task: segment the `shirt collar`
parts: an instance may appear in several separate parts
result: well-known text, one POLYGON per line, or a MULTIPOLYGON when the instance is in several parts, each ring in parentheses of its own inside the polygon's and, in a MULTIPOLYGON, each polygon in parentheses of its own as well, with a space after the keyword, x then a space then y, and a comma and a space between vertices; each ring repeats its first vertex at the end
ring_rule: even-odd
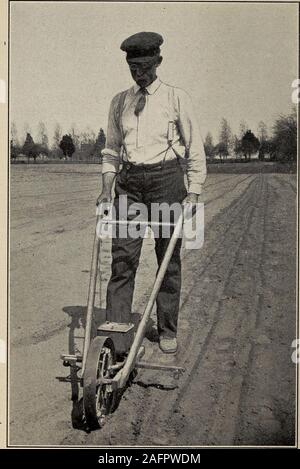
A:
MULTIPOLYGON (((155 93, 161 84, 161 80, 157 77, 150 85, 146 87, 148 93, 151 95, 155 93)), ((133 88, 134 94, 138 94, 137 93, 140 89, 139 85, 137 85, 136 82, 133 86, 133 88)))

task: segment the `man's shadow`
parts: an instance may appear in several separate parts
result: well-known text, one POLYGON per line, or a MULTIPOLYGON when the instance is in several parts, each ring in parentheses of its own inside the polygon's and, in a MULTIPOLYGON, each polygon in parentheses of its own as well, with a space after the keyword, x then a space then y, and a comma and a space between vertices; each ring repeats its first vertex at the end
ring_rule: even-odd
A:
MULTIPOLYGON (((66 306, 62 309, 69 316, 71 320, 68 326, 69 330, 68 339, 68 354, 73 355, 83 354, 84 333, 86 324, 86 318, 87 306, 66 306), (80 340, 80 348, 78 346, 80 340)), ((66 381, 71 383, 71 395, 72 405, 71 418, 73 428, 79 429, 87 432, 89 431, 85 422, 83 407, 83 399, 80 395, 80 377, 77 375, 81 368, 77 366, 70 366, 70 373, 68 377, 57 378, 61 381, 66 381)), ((106 321, 106 310, 94 307, 94 311, 91 332, 91 341, 97 334, 97 329, 102 323, 106 321)), ((152 319, 150 319, 148 325, 145 336, 150 342, 158 342, 158 335, 152 319)), ((132 379, 135 377, 133 373, 124 389, 119 392, 114 411, 116 410, 123 394, 127 387, 131 385, 132 379)), ((142 316, 137 313, 132 313, 132 321, 136 329, 142 316)))

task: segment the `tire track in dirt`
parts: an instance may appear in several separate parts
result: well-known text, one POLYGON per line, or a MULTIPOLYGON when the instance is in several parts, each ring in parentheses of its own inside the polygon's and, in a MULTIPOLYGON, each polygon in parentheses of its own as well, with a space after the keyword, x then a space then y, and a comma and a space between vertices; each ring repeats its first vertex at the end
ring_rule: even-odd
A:
MULTIPOLYGON (((63 195, 65 197, 61 200, 57 201, 58 202, 65 202, 67 196, 71 194, 76 194, 86 192, 93 192, 95 188, 91 188, 87 189, 82 189, 74 191, 55 192, 55 196, 59 195, 63 195)), ((42 193, 35 192, 37 193, 28 194, 24 193, 22 194, 22 198, 32 198, 37 199, 40 197, 48 197, 54 194, 50 192, 42 193)), ((10 199, 12 200, 17 199, 17 200, 21 197, 18 195, 16 196, 11 196, 10 199)))
MULTIPOLYGON (((68 228, 64 228, 65 224, 65 217, 67 216, 74 217, 74 210, 68 206, 69 202, 60 201, 56 201, 45 205, 41 208, 37 207, 35 209, 35 222, 38 220, 42 221, 50 208, 51 208, 51 213, 55 213, 56 217, 61 215, 64 223, 57 226, 55 230, 51 229, 41 230, 37 231, 39 235, 43 235, 43 241, 38 243, 34 242, 24 247, 11 250, 11 253, 19 252, 28 248, 39 247, 50 242, 52 237, 56 235, 60 228, 63 232, 71 231, 75 229, 80 230, 88 222, 92 220, 91 218, 79 223, 73 222, 68 223, 68 228)), ((216 197, 209 199, 205 202, 206 206, 222 198, 229 193, 234 191, 241 184, 247 179, 252 177, 252 175, 248 175, 240 180, 232 187, 228 188, 216 197)), ((15 218, 18 217, 18 213, 22 213, 25 216, 29 216, 32 212, 32 208, 22 209, 22 211, 14 209, 11 214, 11 218, 15 218)), ((32 225, 32 219, 18 224, 11 224, 11 229, 21 229, 32 225)), ((91 201, 91 198, 80 198, 76 199, 72 199, 70 203, 75 204, 84 202, 88 205, 91 201)), ((227 179, 232 179, 232 177, 227 179)))
POLYGON ((221 179, 214 182, 209 183, 205 183, 205 190, 206 190, 211 187, 215 187, 214 186, 226 183, 229 181, 231 181, 234 177, 238 176, 236 174, 232 174, 232 175, 224 179, 221 179))
MULTIPOLYGON (((252 198, 245 191, 240 198, 234 200, 230 205, 225 208, 227 216, 231 219, 231 223, 227 223, 226 225, 225 221, 220 229, 224 229, 222 234, 218 233, 216 237, 217 239, 222 236, 226 236, 227 233, 237 216, 239 216, 240 212, 244 208, 244 204, 241 209, 239 205, 243 204, 243 198, 245 197, 252 198)), ((205 207, 212 203, 221 198, 226 194, 233 192, 241 183, 249 179, 249 177, 253 179, 247 187, 246 191, 249 189, 254 182, 253 175, 250 175, 237 182, 234 186, 225 192, 219 197, 213 198, 205 202, 205 207)), ((220 249, 223 249, 221 241, 220 241, 211 256, 203 255, 205 262, 201 271, 198 275, 202 275, 207 267, 210 263, 212 259, 220 249)), ((185 303, 188 299, 190 291, 193 287, 190 287, 189 291, 185 293, 181 294, 182 299, 181 304, 181 309, 185 303)), ((183 263, 188 256, 193 257, 190 253, 191 252, 182 248, 182 259, 183 263)), ((205 231, 214 231, 213 225, 215 221, 214 216, 210 223, 206 225, 205 231)), ((144 303, 138 303, 138 309, 142 309, 144 303)), ((152 287, 150 287, 145 291, 146 297, 150 291, 152 287)), ((193 280, 193 284, 197 282, 197 280, 193 280)), ((220 213, 215 216, 219 217, 220 213)), ((245 206, 247 203, 245 200, 245 206)))
MULTIPOLYGON (((263 174, 248 215, 248 220, 239 248, 235 254, 235 260, 230 269, 222 295, 219 299, 213 323, 200 353, 194 364, 188 378, 175 394, 177 398, 172 403, 172 399, 155 409, 154 418, 141 429, 142 438, 136 441, 146 442, 146 435, 154 428, 160 427, 163 441, 167 434, 167 444, 176 445, 178 441, 185 445, 216 445, 249 444, 293 444, 293 386, 288 384, 292 379, 293 371, 286 372, 287 362, 291 366, 288 349, 291 339, 277 332, 278 337, 274 344, 269 344, 270 340, 258 326, 266 293, 262 265, 265 258, 265 225, 269 218, 269 199, 275 200, 263 174), (247 398, 248 406, 242 405, 250 376, 253 351, 256 359, 255 368, 247 398), (239 437, 240 418, 243 407, 243 435, 239 437), (269 375, 270 384, 265 384, 264 376, 269 375), (275 359, 276 378, 272 375, 275 359), (276 360, 281 363, 276 366, 276 360), (282 391, 277 391, 276 386, 282 391)), ((271 316, 268 323, 277 331, 276 320, 271 316)), ((272 209, 286 218, 283 209, 274 209, 272 204, 272 209)), ((189 308, 193 308, 193 292, 189 308)), ((284 236, 282 227, 278 234, 284 236)), ((285 331, 283 321, 281 331, 285 331)), ((278 319, 282 318, 281 311, 278 319)))
POLYGON ((283 186, 290 188, 294 194, 297 194, 297 189, 295 185, 289 181, 285 180, 284 175, 279 176, 278 175, 274 176, 274 178, 280 185, 282 189, 283 186))
POLYGON ((267 183, 265 197, 266 203, 265 210, 266 214, 261 222, 264 240, 260 252, 259 274, 261 285, 258 301, 258 307, 255 324, 255 334, 253 338, 239 400, 237 429, 234 444, 240 445, 241 441, 248 445, 295 445, 295 397, 297 378, 297 367, 292 363, 290 347, 292 341, 297 335, 297 315, 296 306, 292 308, 292 298, 296 298, 296 288, 295 273, 292 268, 288 272, 283 271, 282 262, 284 257, 289 257, 288 262, 296 270, 296 250, 295 236, 296 230, 293 230, 293 217, 284 216, 295 211, 295 201, 293 197, 287 197, 282 189, 283 185, 294 192, 293 185, 288 183, 279 176, 275 176, 267 183), (278 268, 285 280, 278 278, 278 268))
MULTIPOLYGON (((59 195, 63 195, 65 197, 62 199, 55 202, 65 202, 67 196, 71 194, 75 194, 89 192, 93 192, 95 188, 89 188, 87 189, 83 189, 71 191, 60 191, 62 192, 57 191, 55 192, 55 196, 59 195)), ((22 198, 33 198, 37 200, 40 197, 48 197, 53 195, 53 193, 51 192, 43 192, 39 193, 38 192, 34 193, 22 193, 22 198)), ((221 184, 226 183, 234 178, 237 175, 233 175, 224 179, 211 183, 205 185, 205 189, 206 188, 221 184)), ((13 195, 9 198, 12 200, 18 200, 20 197, 20 195, 13 196, 13 195)))
MULTIPOLYGON (((214 232, 216 225, 212 225, 211 229, 209 224, 207 227, 211 231, 210 236, 211 240, 211 244, 214 249, 219 246, 221 250, 223 249, 222 244, 222 239, 227 236, 225 229, 226 227, 230 227, 231 217, 233 218, 237 213, 238 210, 243 211, 244 205, 241 205, 241 200, 245 197, 244 193, 241 190, 236 194, 229 198, 231 199, 235 196, 236 198, 230 206, 232 208, 227 211, 224 217, 224 223, 226 220, 226 224, 221 224, 218 227, 218 232, 214 232), (241 193, 243 194, 240 199, 239 196, 241 193)), ((143 382, 142 382, 141 386, 133 385, 129 393, 134 392, 134 394, 139 394, 139 396, 143 396, 144 394, 149 394, 149 402, 158 394, 158 398, 161 399, 161 394, 163 391, 164 396, 168 397, 168 392, 149 387, 142 388, 143 382)), ((80 432, 72 430, 70 433, 62 442, 62 444, 67 444, 68 440, 72 445, 78 439, 83 442, 89 443, 90 439, 90 435, 86 441, 86 436, 80 432)), ((211 259, 204 251, 201 256, 203 269, 205 272, 205 260, 209 263, 211 259)), ((48 338, 46 332, 40 337, 44 343, 48 338)), ((144 402, 138 396, 137 401, 143 409, 144 402)), ((246 206, 250 202, 252 195, 248 194, 248 202, 244 201, 246 206)), ((240 181, 236 182, 236 180, 231 182, 237 187, 240 185, 240 181)), ((188 290, 183 294, 183 300, 189 294, 188 290)), ((146 373, 144 375, 140 374, 141 379, 145 381, 145 377, 146 373)), ((130 402, 130 397, 126 397, 125 402, 130 402)), ((134 428, 130 427, 132 431, 138 430, 138 427, 134 428)), ((102 436, 97 432, 98 439, 100 435, 102 440, 102 436)), ((231 192, 229 187, 226 193, 231 192)), ((213 249, 211 249, 208 254, 210 255, 213 249)), ((36 336, 34 343, 37 343, 36 336)), ((219 216, 217 214, 215 222, 219 216)), ((133 414, 137 411, 134 409, 133 414)), ((107 437, 103 437, 103 440, 108 441, 104 439, 107 437)), ((203 331, 205 326, 203 323, 203 331)), ((111 441, 115 440, 111 437, 111 441)), ((111 417, 116 417, 116 414, 111 417)), ((151 378, 152 374, 148 377, 151 378)), ((245 177, 244 180, 249 177, 245 177)), ((49 439, 51 436, 49 433, 49 439)), ((183 326, 186 327, 186 324, 183 326)))
POLYGON ((69 232, 73 232, 75 230, 80 231, 86 229, 88 225, 92 225, 95 221, 95 216, 89 216, 87 215, 84 221, 70 221, 65 229, 66 220, 66 216, 74 217, 74 213, 69 213, 64 215, 64 225, 57 225, 55 229, 49 230, 49 229, 42 231, 42 230, 37 233, 40 239, 42 234, 43 242, 31 242, 24 245, 26 243, 23 243, 23 247, 20 247, 10 250, 10 253, 13 254, 19 253, 38 248, 49 244, 53 244, 56 242, 56 238, 58 234, 62 235, 69 232))
MULTIPOLYGON (((67 321, 61 321, 57 324, 55 324, 49 331, 36 332, 27 337, 23 336, 17 340, 12 341, 12 345, 19 346, 27 345, 31 343, 35 344, 45 340, 60 332, 67 327, 67 321)), ((17 252, 25 251, 29 249, 37 248, 55 241, 53 239, 54 232, 48 232, 48 230, 44 232, 42 243, 35 243, 30 246, 25 246, 21 248, 18 248, 17 252)), ((75 230, 84 230, 89 221, 91 225, 95 217, 88 217, 86 220, 78 222, 75 221, 69 224, 62 234, 75 230)), ((252 174, 243 178, 236 183, 220 196, 208 200, 204 205, 209 205, 218 199, 223 198, 225 194, 232 193, 244 182, 250 178, 254 179, 252 174)), ((142 300, 136 305, 136 309, 141 310, 144 304, 143 301, 151 290, 151 286, 144 292, 142 300)), ((240 200, 238 199, 232 203, 232 209, 234 209, 236 205, 240 205, 240 200)), ((184 260, 189 251, 182 250, 182 259, 184 260)), ((202 270, 204 270, 210 261, 210 258, 206 258, 207 260, 202 270)), ((210 230, 210 225, 209 223, 205 229, 210 230)), ((11 251, 11 255, 15 254, 15 250, 11 251)), ((14 271, 12 267, 10 271, 14 271)), ((102 287, 102 293, 104 290, 102 287)))
MULTIPOLYGON (((218 315, 214 324, 214 329, 203 358, 209 366, 207 371, 213 366, 217 379, 213 378, 210 384, 214 389, 214 408, 210 416, 210 421, 205 423, 207 430, 204 434, 205 443, 218 445, 232 445, 234 440, 239 412, 239 402, 246 373, 251 349, 251 335, 254 331, 260 309, 260 299, 262 284, 260 269, 264 240, 263 227, 267 206, 260 200, 264 200, 265 190, 264 176, 262 174, 261 180, 249 219, 239 249, 236 254, 235 261, 230 271, 224 291, 226 300, 219 302, 218 315), (242 276, 247 276, 244 287, 236 289, 237 283, 242 276), (235 305, 233 312, 232 304, 231 297, 234 301, 235 305), (245 293, 250 293, 250 297, 246 297, 245 293), (246 270, 242 267, 246 265, 246 270)), ((199 374, 199 367, 195 372, 199 374)))
MULTIPOLYGON (((241 216, 245 216, 245 211, 249 206, 256 192, 257 182, 254 178, 239 199, 233 201, 231 205, 225 209, 217 216, 217 220, 213 220, 207 228, 211 235, 211 239, 209 245, 206 249, 208 252, 212 247, 214 252, 210 255, 206 252, 203 255, 205 263, 196 269, 194 255, 190 254, 191 261, 188 268, 189 272, 194 272, 195 283, 200 281, 201 277, 205 272, 207 268, 219 254, 224 251, 224 244, 223 239, 230 238, 230 230, 235 228, 235 223, 241 216), (217 239, 217 248, 214 247, 217 239)), ((141 435, 149 435, 148 429, 153 425, 154 415, 157 415, 157 410, 158 402, 161 398, 161 391, 155 390, 150 385, 146 385, 135 390, 137 404, 134 403, 133 409, 128 409, 130 399, 124 396, 127 404, 126 409, 129 415, 136 414, 128 429, 128 424, 123 431, 118 430, 118 441, 113 444, 125 444, 138 444, 141 440, 141 435)), ((186 347, 186 351, 180 362, 181 367, 187 361, 198 340, 197 334, 195 334, 195 328, 193 327, 193 334, 186 336, 181 348, 186 347)), ((193 283, 183 294, 185 298, 181 307, 181 318, 183 319, 190 315, 190 292, 194 287, 193 283)), ((117 422, 113 422, 119 417, 123 422, 125 416, 117 412, 110 417, 108 434, 114 435, 116 431, 117 422)), ((106 443, 110 444, 107 440, 107 431, 108 427, 104 427, 99 435, 106 443)), ((159 381, 159 375, 148 371, 148 376, 152 377, 152 382, 159 381)), ((166 407, 171 407, 166 403, 166 399, 163 399, 163 406, 161 413, 166 415, 166 407)), ((198 321, 196 317, 192 322, 189 316, 188 322, 188 326, 194 326, 198 321)), ((215 285, 210 293, 210 300, 214 302, 215 290, 215 285)), ((87 439, 87 442, 97 443, 94 435, 87 439)), ((205 334, 209 335, 211 325, 207 326, 205 334)), ((139 382, 145 375, 145 373, 139 373, 139 382)), ((220 297, 223 288, 223 284, 218 288, 220 297)), ((132 393, 132 389, 137 387, 135 384, 129 391, 132 393)), ((226 260, 225 270, 229 266, 226 260)), ((180 387, 184 386, 181 378, 180 387)), ((215 271, 213 275, 219 275, 215 271)), ((195 304, 200 304, 198 300, 195 304)), ((168 401, 170 400, 168 392, 168 401)), ((212 314, 211 310, 208 314, 212 314)), ((152 430, 149 434, 153 434, 152 430)))
MULTIPOLYGON (((227 290, 243 245, 252 221, 254 208, 246 206, 246 209, 242 216, 246 220, 241 223, 244 227, 236 241, 236 250, 232 254, 232 262, 228 264, 229 269, 225 279, 223 288, 219 289, 217 296, 218 300, 211 305, 209 315, 213 315, 214 319, 205 339, 202 347, 197 346, 197 338, 198 334, 197 325, 197 319, 192 325, 191 336, 188 337, 187 348, 182 365, 186 367, 189 371, 177 394, 176 398, 170 399, 159 408, 156 407, 155 412, 148 420, 144 419, 138 436, 137 443, 142 435, 142 442, 145 442, 145 435, 148 435, 157 415, 160 414, 158 427, 163 428, 164 421, 168 421, 168 430, 165 426, 165 434, 168 434, 176 440, 176 427, 181 428, 179 409, 182 401, 192 383, 201 363, 211 347, 215 347, 215 334, 223 335, 223 344, 224 348, 222 351, 223 355, 232 355, 232 344, 229 342, 234 338, 225 336, 224 331, 231 327, 228 314, 224 323, 220 326, 221 307, 223 302, 222 297, 227 290), (173 427, 173 436, 170 430, 171 417, 175 410, 177 415, 173 427)), ((192 308, 193 311, 195 302, 193 296, 192 290, 186 305, 187 317, 192 308)), ((261 187, 256 187, 254 193, 254 206, 261 192, 261 187)), ((223 357, 224 362, 232 363, 232 357, 223 357)), ((201 280, 204 270, 197 272, 197 278, 201 280)), ((220 406, 218 402, 214 402, 215 408, 218 404, 218 414, 220 414, 220 406)), ((233 230, 236 222, 231 218, 233 230)), ((211 444, 212 437, 207 435, 208 440, 211 444)), ((223 421, 232 422, 232 419, 224 419, 223 421)), ((211 417, 213 413, 213 408, 209 412, 211 417)), ((226 366, 226 373, 230 367, 226 366)), ((181 313, 185 315, 184 308, 181 313)), ((223 436, 225 432, 219 432, 223 436)), ((217 261, 213 257, 212 261, 217 261)), ((214 432, 214 427, 212 427, 212 432, 214 432)), ((229 391, 226 388, 225 393, 229 391)), ((227 429, 227 438, 228 436, 228 427, 227 429)), ((228 236, 231 236, 229 231, 228 236)), ((222 397, 219 401, 222 402, 222 397)), ((220 424, 218 419, 218 425, 220 424)))
MULTIPOLYGON (((34 361, 37 365, 36 354, 48 357, 46 363, 40 364, 44 371, 41 375, 43 383, 39 395, 43 405, 38 400, 32 405, 22 409, 22 397, 15 396, 12 435, 15 441, 31 444, 94 445, 178 445, 191 444, 193 438, 214 444, 218 443, 221 432, 226 432, 226 415, 233 416, 245 410, 238 424, 242 428, 247 427, 252 401, 245 394, 248 389, 251 398, 255 399, 249 375, 244 373, 244 367, 251 366, 251 360, 247 360, 247 349, 241 346, 246 343, 247 313, 241 322, 241 316, 231 311, 238 301, 250 312, 259 294, 259 285, 254 291, 250 287, 249 292, 255 299, 246 301, 235 288, 242 284, 241 288, 247 289, 246 280, 241 262, 249 262, 249 249, 241 244, 237 254, 237 245, 245 233, 246 223, 252 213, 252 220, 257 219, 257 213, 262 214, 263 205, 258 209, 254 206, 259 204, 256 193, 259 186, 264 191, 263 178, 275 189, 270 191, 271 202, 277 198, 284 185, 272 175, 258 176, 251 174, 253 179, 246 187, 240 186, 240 176, 233 175, 224 194, 224 203, 220 203, 219 192, 215 207, 213 197, 209 200, 210 208, 204 248, 196 254, 189 251, 183 252, 183 275, 188 281, 183 280, 182 301, 179 328, 180 356, 173 361, 164 355, 158 357, 158 346, 147 342, 150 358, 169 364, 185 364, 187 371, 178 383, 164 375, 149 371, 140 371, 134 384, 127 389, 116 412, 110 416, 106 425, 101 431, 88 434, 73 428, 69 415, 71 404, 69 387, 53 382, 55 376, 62 372, 56 355, 65 348, 65 334, 55 334, 47 343, 49 324, 45 322, 45 334, 40 337, 43 343, 29 347, 29 343, 21 353, 28 368, 34 361), (237 376, 243 372, 243 395, 232 404, 232 390, 234 398, 238 394, 234 390, 241 386, 237 376), (237 258, 231 277, 227 273, 236 254, 237 258), (236 193, 231 191, 231 184, 241 187, 236 193), (162 384, 161 389, 152 386, 156 383, 162 384), (235 351, 244 358, 236 359, 235 351), (220 210, 229 200, 231 204, 220 210), (218 313, 222 321, 215 320, 218 313), (174 383, 180 386, 174 390, 174 383)), ((30 388, 36 381, 33 370, 31 381, 24 377, 24 393, 30 393, 30 388)), ((251 257, 251 268, 257 269, 256 260, 251 257)), ((253 284, 259 281, 259 271, 252 279, 253 284)), ((277 234, 275 226, 274 237, 282 234, 282 228, 277 234)), ((260 230, 257 236, 258 243, 262 241, 260 230)), ((85 223, 79 211, 79 223, 85 223)), ((287 198, 292 192, 283 189, 287 198)), ((236 424, 227 431, 234 433, 236 424)), ((24 374, 23 368, 19 365, 19 372, 24 374)), ((281 408, 282 400, 275 403, 281 408)), ((143 292, 141 306, 142 310, 144 298, 143 292)), ((255 237, 255 230, 250 233, 255 237)))
POLYGON ((229 193, 234 191, 238 186, 250 178, 253 178, 253 175, 248 175, 239 181, 232 187, 224 191, 216 197, 212 198, 213 199, 208 199, 206 203, 204 204, 208 206, 210 204, 220 199, 224 198, 224 196, 229 194, 229 193))

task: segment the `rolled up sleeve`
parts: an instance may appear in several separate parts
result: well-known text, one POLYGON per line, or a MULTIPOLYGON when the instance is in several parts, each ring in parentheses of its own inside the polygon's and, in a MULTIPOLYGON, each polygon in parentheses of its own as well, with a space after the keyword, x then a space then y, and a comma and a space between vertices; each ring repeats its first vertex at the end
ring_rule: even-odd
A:
POLYGON ((206 158, 203 141, 193 107, 191 99, 185 91, 178 89, 178 113, 179 127, 185 144, 187 149, 187 170, 188 192, 192 193, 201 194, 207 174, 206 162, 206 158))
POLYGON ((113 98, 110 107, 108 119, 107 132, 106 147, 101 151, 102 157, 102 173, 113 172, 115 173, 118 172, 120 161, 120 155, 122 144, 122 137, 119 125, 117 121, 117 109, 120 93, 113 98))

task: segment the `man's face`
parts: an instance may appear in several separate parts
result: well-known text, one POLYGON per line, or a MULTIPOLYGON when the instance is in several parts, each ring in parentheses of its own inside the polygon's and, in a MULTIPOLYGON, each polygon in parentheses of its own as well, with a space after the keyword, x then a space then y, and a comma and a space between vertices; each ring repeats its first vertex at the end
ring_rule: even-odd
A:
POLYGON ((146 87, 152 83, 156 78, 156 70, 161 61, 158 60, 153 63, 135 63, 133 62, 129 63, 130 72, 133 79, 137 84, 139 86, 143 88, 146 87))

